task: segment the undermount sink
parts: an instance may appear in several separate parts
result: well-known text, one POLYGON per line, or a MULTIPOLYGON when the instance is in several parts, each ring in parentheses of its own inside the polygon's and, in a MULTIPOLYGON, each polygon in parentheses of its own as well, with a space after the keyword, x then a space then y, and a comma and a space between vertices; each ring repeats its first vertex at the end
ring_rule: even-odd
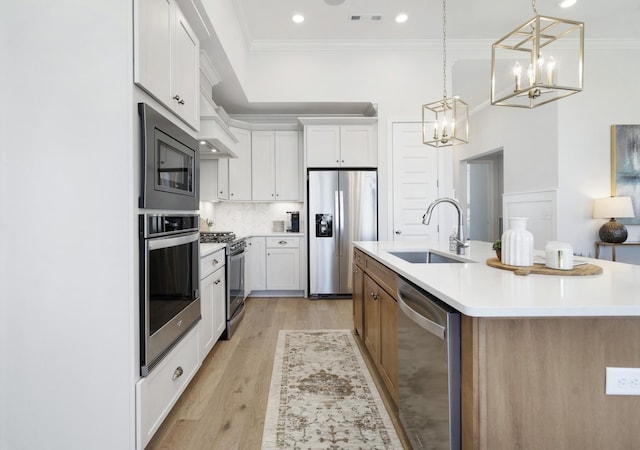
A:
POLYGON ((464 263, 468 261, 465 261, 446 256, 441 254, 428 251, 390 251, 387 253, 411 263, 431 264, 452 263, 464 263))

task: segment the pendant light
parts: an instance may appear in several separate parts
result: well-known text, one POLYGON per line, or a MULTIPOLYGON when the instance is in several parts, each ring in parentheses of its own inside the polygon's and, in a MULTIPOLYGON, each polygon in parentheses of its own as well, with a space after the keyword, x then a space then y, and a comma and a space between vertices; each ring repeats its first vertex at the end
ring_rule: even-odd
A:
POLYGON ((443 0, 443 99, 422 105, 422 133, 423 143, 435 147, 442 147, 468 143, 468 105, 457 97, 449 98, 447 95, 447 87, 446 30, 446 0, 443 0))
POLYGON ((580 22, 537 15, 536 0, 531 0, 534 17, 496 42, 492 46, 491 79, 491 105, 533 108, 582 91, 583 85, 584 33, 584 24, 580 22))

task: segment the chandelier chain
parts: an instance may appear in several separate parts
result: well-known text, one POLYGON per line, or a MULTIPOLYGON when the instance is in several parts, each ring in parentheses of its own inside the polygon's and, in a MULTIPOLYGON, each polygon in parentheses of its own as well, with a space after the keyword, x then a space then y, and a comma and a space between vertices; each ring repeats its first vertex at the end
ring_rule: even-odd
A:
POLYGON ((537 16, 538 14, 536 6, 536 0, 532 0, 532 7, 534 14, 534 16, 537 16))
POLYGON ((446 101, 447 95, 447 91, 446 86, 447 82, 446 73, 447 60, 446 53, 446 0, 443 0, 443 97, 446 101))

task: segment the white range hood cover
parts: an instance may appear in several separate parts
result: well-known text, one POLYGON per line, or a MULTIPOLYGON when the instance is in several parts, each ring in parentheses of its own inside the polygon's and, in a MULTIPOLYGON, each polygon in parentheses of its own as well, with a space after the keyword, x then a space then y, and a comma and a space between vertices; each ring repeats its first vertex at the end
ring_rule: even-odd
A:
POLYGON ((199 141, 203 142, 200 146, 200 154, 201 158, 214 158, 237 157, 233 150, 234 146, 239 142, 235 135, 231 132, 226 123, 216 110, 216 105, 212 100, 201 94, 200 97, 201 106, 200 129, 198 136, 199 141), (211 152, 212 148, 218 151, 211 152))

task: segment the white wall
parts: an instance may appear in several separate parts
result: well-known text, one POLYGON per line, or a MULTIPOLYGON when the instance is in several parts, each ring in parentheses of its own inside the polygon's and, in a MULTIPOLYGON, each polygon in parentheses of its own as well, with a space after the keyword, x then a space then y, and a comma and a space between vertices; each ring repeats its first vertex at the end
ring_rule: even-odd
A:
MULTIPOLYGON (((456 160, 464 160, 504 146, 504 192, 508 194, 558 189, 558 239, 572 244, 577 253, 593 256, 597 231, 604 221, 591 219, 593 198, 610 196, 610 125, 618 123, 638 123, 637 105, 640 100, 640 89, 636 88, 635 74, 640 70, 640 43, 613 49, 609 43, 605 49, 600 45, 587 43, 585 54, 584 92, 531 110, 488 106, 472 116, 470 122, 471 144, 456 149, 456 160), (615 86, 631 87, 621 89, 615 86)), ((618 257, 619 261, 640 263, 640 253, 631 248, 620 250, 618 257)), ((640 241, 640 226, 629 226, 629 241, 640 241)), ((543 248, 545 242, 536 243, 536 248, 543 248)), ((603 253, 609 257, 606 248, 603 253)))
MULTIPOLYGON (((558 137, 560 177, 559 181, 560 197, 559 238, 573 244, 574 248, 585 254, 594 254, 593 242, 598 239, 598 229, 604 223, 604 219, 592 219, 593 199, 611 195, 611 168, 610 164, 611 152, 610 126, 614 124, 640 124, 639 106, 640 102, 640 88, 637 83, 640 70, 640 43, 634 46, 602 49, 587 46, 585 53, 585 84, 583 92, 559 102, 559 122, 558 137)), ((640 264, 640 247, 619 249, 616 260, 640 264)), ((640 241, 640 226, 630 224, 628 241, 640 241)), ((609 248, 602 251, 609 258, 609 248)))
POLYGON ((0 110, 0 323, 0 449, 127 449, 133 447, 134 418, 133 387, 133 279, 137 269, 132 266, 134 243, 132 168, 132 5, 129 0, 70 0, 54 2, 33 0, 0 3, 0 52, 3 62, 0 81, 4 89, 0 110))

